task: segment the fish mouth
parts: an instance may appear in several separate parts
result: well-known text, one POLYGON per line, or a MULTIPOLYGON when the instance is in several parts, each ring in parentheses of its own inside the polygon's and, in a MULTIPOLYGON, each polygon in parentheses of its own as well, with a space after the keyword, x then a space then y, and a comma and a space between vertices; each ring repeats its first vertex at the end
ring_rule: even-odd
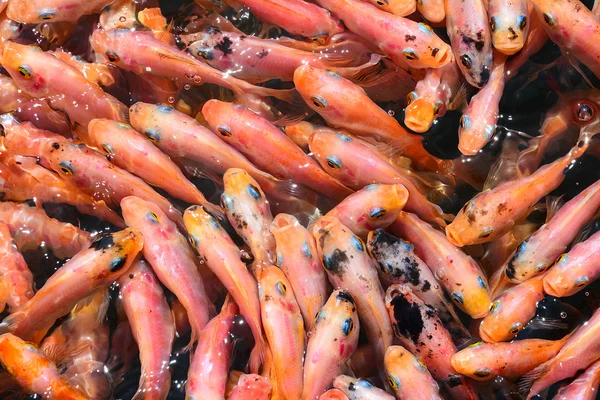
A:
POLYGON ((452 224, 446 227, 446 236, 449 242, 456 246, 461 247, 464 245, 460 239, 458 232, 456 232, 454 228, 453 230, 452 224))
POLYGON ((544 279, 543 282, 543 288, 545 293, 551 296, 558 297, 562 297, 565 288, 561 288, 554 280, 548 280, 544 279))
POLYGON ((453 54, 450 50, 449 46, 446 46, 446 47, 442 49, 438 52, 434 58, 436 61, 439 67, 443 66, 447 64, 452 61, 453 54))
POLYGON ((484 143, 483 145, 475 143, 474 142, 473 140, 459 140, 458 150, 464 155, 469 156, 473 156, 477 154, 484 146, 484 143))
POLYGON ((408 197, 408 190, 402 185, 398 184, 394 184, 392 187, 392 206, 395 207, 399 207, 404 206, 408 197))
POLYGON ((408 105, 405 111, 405 116, 404 123, 408 128, 417 133, 424 133, 428 131, 432 125, 435 119, 434 111, 434 107, 432 103, 424 99, 417 99, 408 105))
POLYGON ((482 340, 487 343, 493 343, 497 342, 487 330, 487 329, 482 326, 483 325, 483 321, 481 326, 480 324, 479 334, 481 339, 482 340))
POLYGON ((293 216, 282 214, 278 214, 274 219, 271 225, 271 229, 270 229, 272 233, 286 231, 290 230, 295 225, 293 216))

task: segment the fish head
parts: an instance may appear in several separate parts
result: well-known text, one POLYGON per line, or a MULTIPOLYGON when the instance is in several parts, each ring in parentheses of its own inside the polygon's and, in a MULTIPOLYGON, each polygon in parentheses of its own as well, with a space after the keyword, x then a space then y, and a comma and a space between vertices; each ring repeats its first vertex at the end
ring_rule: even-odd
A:
POLYGON ((226 231, 222 228, 217 217, 212 214, 211 212, 201 205, 193 205, 184 211, 184 224, 189 234, 188 238, 190 243, 197 250, 201 240, 209 238, 221 237, 231 243, 233 243, 226 231))
POLYGON ((484 37, 481 41, 477 41, 476 44, 466 48, 462 48, 457 59, 457 63, 460 69, 468 83, 477 88, 481 88, 485 86, 490 79, 493 64, 493 60, 491 44, 491 38, 487 37, 487 41, 484 37), (480 46, 480 50, 476 49, 480 46))
MULTIPOLYGON (((355 378, 345 375, 338 375, 334 380, 333 385, 338 388, 345 392, 352 393, 360 398, 364 397, 370 397, 369 392, 373 391, 375 387, 372 383, 364 379, 359 378, 355 378)), ((375 392, 374 394, 371 395, 377 395, 375 392)))
POLYGON ((44 57, 45 55, 39 47, 31 45, 23 45, 12 42, 5 42, 0 63, 11 76, 18 87, 28 94, 34 97, 46 97, 52 95, 49 88, 50 79, 47 74, 47 69, 44 64, 44 57))
POLYGON ((314 329, 319 330, 328 327, 327 331, 339 339, 335 344, 341 348, 339 354, 342 359, 350 357, 356 349, 358 344, 358 337, 360 328, 355 301, 353 297, 347 290, 342 289, 338 289, 333 291, 326 303, 316 316, 316 323, 314 329))
POLYGON ((63 20, 60 11, 57 7, 52 5, 53 1, 43 0, 11 0, 8 5, 6 12, 9 19, 24 23, 33 24, 48 22, 54 22, 63 20))
POLYGON ((223 176, 224 188, 224 196, 222 196, 222 205, 225 210, 227 210, 227 199, 232 197, 237 198, 241 197, 247 201, 258 203, 266 203, 266 198, 264 193, 255 179, 251 177, 249 173, 242 169, 238 168, 229 168, 223 176))
POLYGON ((299 309, 297 305, 291 285, 282 270, 275 266, 269 266, 261 269, 259 280, 259 291, 262 304, 273 301, 283 305, 286 307, 286 312, 298 313, 299 309))
POLYGON ((409 104, 406 108, 404 121, 406 126, 413 131, 419 133, 424 133, 428 131, 432 125, 441 107, 442 102, 440 101, 438 106, 432 103, 429 99, 423 98, 412 98, 418 96, 415 91, 409 94, 409 104))
POLYGON ((107 30, 101 29, 96 29, 91 36, 90 42, 95 53, 103 56, 108 63, 121 67, 126 65, 123 59, 122 49, 126 46, 126 36, 132 32, 128 29, 118 28, 116 29, 107 30))
POLYGON ((146 201, 140 198, 133 196, 129 196, 122 199, 120 204, 123 217, 127 225, 135 227, 145 232, 160 231, 162 235, 166 234, 175 235, 177 232, 177 228, 159 206, 150 201, 146 201))
POLYGON ((581 290, 590 283, 590 279, 584 271, 576 271, 581 269, 579 268, 559 268, 555 267, 544 278, 543 282, 544 292, 550 296, 561 297, 571 296, 581 290))
POLYGON ((474 343, 454 354, 451 359, 451 366, 456 372, 479 381, 484 381, 492 379, 496 376, 490 369, 485 366, 485 353, 480 352, 485 348, 486 344, 480 341, 475 343, 474 343))
POLYGON ((494 47, 499 51, 507 55, 512 55, 519 51, 523 48, 527 35, 529 27, 528 24, 528 16, 524 14, 514 17, 514 15, 504 15, 501 13, 490 17, 490 30, 494 47))
POLYGON ((205 103, 202 109, 202 115, 208 123, 211 129, 219 135, 223 140, 227 141, 232 137, 235 126, 233 122, 236 113, 234 112, 236 108, 242 109, 244 106, 221 101, 215 99, 211 99, 205 103))
POLYGON ((360 195, 361 202, 364 206, 366 210, 364 219, 370 222, 371 226, 379 228, 385 227, 392 223, 396 218, 405 205, 408 198, 408 191, 404 185, 398 184, 389 185, 373 184, 366 187, 355 195, 358 197, 360 195))
POLYGON ((126 228, 122 231, 101 234, 95 237, 86 251, 92 251, 96 253, 94 262, 99 264, 103 267, 93 279, 99 284, 114 281, 126 271, 131 265, 143 246, 143 237, 140 232, 131 228, 126 228))
POLYGON ((462 154, 469 156, 474 156, 491 140, 496 130, 496 124, 487 123, 480 115, 471 115, 471 113, 466 113, 461 116, 459 123, 459 143, 458 147, 462 154))
POLYGON ((42 351, 33 343, 25 341, 18 337, 10 333, 0 334, 0 352, 2 355, 2 362, 4 369, 12 376, 17 378, 16 369, 28 365, 18 376, 19 381, 26 384, 42 374, 45 368, 50 367, 51 361, 43 355, 42 351))
POLYGON ((446 235, 448 240, 453 244, 460 247, 467 245, 483 243, 489 242, 506 234, 514 226, 514 221, 503 221, 502 225, 498 225, 499 218, 511 218, 510 211, 507 202, 488 201, 489 195, 494 195, 493 191, 488 190, 481 193, 473 199, 467 202, 460 211, 452 222, 446 228, 446 235))
POLYGON ((216 56, 223 57, 227 55, 223 51, 224 45, 223 47, 224 41, 232 42, 230 38, 224 34, 220 29, 214 26, 210 26, 200 33, 189 35, 189 37, 183 36, 182 40, 187 46, 187 51, 195 57, 201 59, 208 61, 215 59, 216 56), (190 38, 194 38, 191 41, 190 38))
POLYGON ((155 144, 161 143, 161 139, 166 139, 161 135, 161 131, 158 127, 158 120, 166 118, 166 114, 171 114, 175 109, 165 104, 150 104, 139 102, 130 107, 129 112, 130 122, 133 128, 142 133, 152 142, 155 144))
POLYGON ((487 280, 481 272, 479 267, 474 260, 470 259, 472 265, 471 269, 478 271, 477 275, 473 280, 463 281, 460 290, 450 293, 450 296, 455 305, 475 319, 484 317, 489 314, 490 306, 492 302, 489 288, 487 280))
POLYGON ((348 187, 362 187, 356 173, 353 172, 352 165, 344 162, 352 153, 348 147, 355 139, 343 132, 337 132, 328 128, 318 128, 310 137, 308 141, 309 149, 320 165, 332 176, 348 187))
POLYGON ((295 70, 293 80, 296 88, 308 106, 313 110, 322 115, 327 119, 327 115, 339 113, 338 108, 345 100, 339 97, 341 92, 335 89, 338 85, 349 83, 334 71, 317 68, 309 65, 302 65, 295 70), (338 95, 336 98, 334 94, 338 95))

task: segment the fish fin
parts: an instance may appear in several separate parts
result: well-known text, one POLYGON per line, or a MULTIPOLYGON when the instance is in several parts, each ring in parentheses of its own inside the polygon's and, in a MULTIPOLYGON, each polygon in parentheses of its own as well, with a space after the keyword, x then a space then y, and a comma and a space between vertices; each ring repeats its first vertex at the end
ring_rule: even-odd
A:
POLYGON ((307 118, 310 114, 307 112, 303 112, 300 114, 288 114, 282 117, 275 121, 271 122, 273 125, 280 126, 286 126, 295 124, 300 122, 307 118))
POLYGON ((510 281, 506 275, 504 266, 493 274, 489 281, 491 297, 495 299, 508 289, 516 285, 516 284, 510 281))
POLYGON ((536 317, 526 326, 535 329, 539 329, 560 330, 564 330, 569 328, 569 324, 560 319, 550 318, 544 318, 536 317))
POLYGON ((519 389, 523 391, 529 391, 534 382, 542 376, 546 374, 550 369, 550 364, 551 360, 542 364, 525 374, 518 382, 519 389))
POLYGON ((546 221, 544 222, 548 223, 562 206, 564 203, 564 196, 556 196, 558 197, 551 196, 547 196, 546 201, 546 208, 547 212, 546 217, 546 221))
POLYGON ((447 107, 448 110, 463 110, 468 104, 467 100, 467 96, 469 91, 468 83, 464 81, 460 83, 458 88, 452 93, 456 93, 448 104, 447 107))
POLYGON ((130 123, 129 108, 124 104, 119 101, 119 100, 112 96, 107 94, 107 99, 111 106, 111 107, 115 113, 114 117, 113 117, 116 121, 121 122, 128 124, 130 123))
POLYGON ((72 346, 68 343, 64 346, 60 346, 56 344, 51 344, 44 347, 43 352, 46 357, 55 363, 58 369, 64 369, 68 363, 85 352, 90 349, 91 344, 89 340, 83 340, 78 342, 76 346, 72 346))
POLYGON ((372 86, 381 79, 382 74, 386 69, 385 65, 382 61, 382 56, 378 54, 374 53, 370 55, 370 59, 360 66, 354 67, 342 67, 335 70, 335 72, 345 78, 353 81, 359 85, 365 85, 372 86), (365 71, 369 68, 373 68, 371 71, 365 71))

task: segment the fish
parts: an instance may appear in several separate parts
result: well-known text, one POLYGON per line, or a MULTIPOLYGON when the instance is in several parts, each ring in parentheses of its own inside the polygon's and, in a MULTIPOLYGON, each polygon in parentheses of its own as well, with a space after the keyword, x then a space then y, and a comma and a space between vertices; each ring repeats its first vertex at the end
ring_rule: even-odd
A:
POLYGON ((316 240, 318 253, 326 270, 333 287, 347 289, 356 301, 356 306, 362 327, 375 353, 378 364, 382 366, 386 348, 392 343, 392 328, 384 304, 384 292, 377 274, 378 265, 368 254, 364 242, 355 235, 336 218, 324 216, 317 220, 312 228, 312 232, 316 240))
POLYGON ((386 185, 372 184, 349 196, 327 213, 326 216, 339 219, 342 224, 347 227, 356 235, 364 239, 370 231, 387 227, 394 221, 406 203, 409 196, 408 190, 401 184, 386 185))
POLYGON ((262 269, 276 262, 275 239, 270 230, 273 219, 269 205, 264 193, 257 182, 244 169, 232 168, 225 172, 223 179, 224 183, 224 190, 221 196, 221 206, 225 211, 232 226, 250 248, 254 258, 253 263, 254 268, 262 269))
POLYGON ((127 225, 139 230, 144 236, 144 246, 142 253, 161 283, 165 285, 177 298, 182 304, 186 310, 192 331, 189 346, 196 342, 201 331, 210 319, 211 307, 199 269, 201 268, 200 264, 185 238, 156 204, 133 196, 124 198, 121 202, 121 207, 124 219, 127 225))
POLYGON ((394 391, 398 400, 441 400, 442 398, 439 393, 439 386, 433 378, 423 363, 405 348, 399 345, 390 346, 386 351, 385 360, 385 369, 388 375, 388 381, 390 386, 394 391))
POLYGON ((175 336, 175 327, 173 318, 160 283, 148 262, 139 256, 134 262, 128 274, 122 275, 118 280, 120 296, 125 313, 130 322, 133 335, 140 351, 141 374, 139 387, 133 399, 166 399, 170 388, 170 379, 171 375, 169 370, 171 350, 175 336))
POLYGON ((424 193, 428 184, 410 169, 401 167, 394 163, 393 158, 384 156, 376 147, 360 139, 343 132, 334 131, 327 128, 318 128, 309 139, 310 150, 323 168, 330 174, 350 188, 356 190, 360 190, 371 184, 399 184, 405 187, 409 194, 403 209, 416 214, 421 218, 426 221, 439 226, 446 226, 445 218, 449 218, 438 206, 430 202, 424 193), (370 168, 363 168, 366 164, 370 168))
POLYGON ((111 335, 111 346, 108 359, 105 364, 112 376, 114 385, 117 385, 122 382, 124 374, 128 371, 133 363, 138 357, 139 351, 131 330, 131 327, 126 315, 121 301, 118 298, 116 302, 117 324, 111 335))
POLYGON ((14 40, 19 38, 20 34, 23 29, 23 24, 13 20, 7 17, 6 12, 0 11, 0 52, 4 43, 5 42, 14 40))
POLYGON ((267 344, 262 333, 262 326, 260 312, 260 304, 257 283, 255 279, 240 259, 240 251, 226 232, 218 222, 216 218, 200 206, 191 206, 184 212, 184 223, 187 230, 190 243, 197 250, 204 262, 214 273, 223 284, 238 306, 254 336, 255 344, 250 356, 250 370, 254 373, 258 373, 264 358, 267 344))
POLYGON ((476 155, 493 137, 496 131, 499 114, 499 105, 504 89, 504 85, 506 80, 505 71, 505 62, 506 58, 500 55, 496 55, 494 63, 488 83, 476 94, 472 97, 467 107, 460 118, 458 131, 459 139, 458 147, 462 154, 469 156, 476 155))
POLYGON ((57 319, 66 314, 81 300, 94 292, 98 289, 108 287, 129 269, 135 257, 143 247, 143 239, 140 232, 127 228, 121 231, 98 235, 87 249, 82 250, 57 270, 35 294, 32 298, 25 303, 19 310, 5 318, 0 326, 23 339, 39 343, 46 333, 53 325, 57 319))
POLYGON ((99 63, 94 63, 86 62, 79 57, 60 49, 52 52, 54 56, 68 64, 82 73, 87 80, 102 87, 108 87, 116 83, 120 76, 118 70, 114 67, 110 65, 99 63))
POLYGON ((99 289, 93 294, 77 303, 66 320, 46 338, 42 342, 40 348, 43 353, 53 361, 65 369, 62 373, 75 388, 80 390, 91 399, 104 399, 109 397, 111 393, 111 379, 105 370, 104 363, 108 357, 110 336, 108 327, 104 322, 109 303, 108 289, 99 289))
POLYGON ((545 274, 543 282, 544 292, 552 296, 559 297, 563 297, 570 296, 580 291, 588 285, 600 277, 600 267, 596 260, 597 249, 600 243, 600 234, 597 232, 584 241, 579 243, 572 247, 568 253, 563 254, 551 269, 545 274))
POLYGON ((375 386, 367 380, 359 378, 359 379, 345 375, 339 375, 334 379, 333 386, 338 389, 342 390, 346 394, 350 400, 393 400, 396 398, 385 391, 375 386))
POLYGON ((11 77, 2 75, 0 78, 0 113, 9 113, 16 110, 31 100, 31 97, 22 91, 15 83, 11 77))
POLYGON ((481 192, 476 195, 463 206, 453 221, 446 228, 446 234, 449 241, 457 246, 461 246, 489 242, 504 235, 514 226, 515 222, 524 218, 535 204, 543 197, 560 185, 566 177, 566 173, 576 160, 580 158, 588 148, 592 137, 596 134, 595 130, 600 123, 596 123, 583 127, 576 145, 564 156, 549 164, 542 167, 532 174, 502 184, 492 189, 481 192))
POLYGON ((478 399, 470 383, 463 377, 455 373, 451 365, 451 358, 458 351, 448 331, 444 327, 433 308, 422 301, 405 285, 392 285, 386 290, 385 303, 391 320, 395 335, 399 340, 401 345, 405 347, 421 360, 437 381, 441 382, 453 399, 478 399))
POLYGON ((136 17, 137 5, 136 0, 115 0, 113 3, 104 8, 100 14, 99 23, 101 27, 105 29, 118 28, 134 28, 138 22, 136 17))
POLYGON ((234 32, 224 32, 213 25, 201 32, 184 35, 180 35, 181 41, 186 45, 186 49, 190 54, 214 68, 251 83, 259 83, 268 81, 272 79, 278 79, 284 82, 291 82, 296 68, 304 64, 312 65, 322 68, 333 68, 349 64, 355 58, 354 54, 315 52, 308 51, 280 44, 278 40, 263 39, 234 32))
POLYGON ((303 319, 292 287, 282 270, 275 266, 268 266, 262 270, 258 279, 262 323, 266 336, 272 359, 271 363, 270 380, 273 387, 272 396, 279 399, 300 399, 303 391, 303 359, 305 347, 305 331, 303 319))
POLYGON ((536 314, 536 304, 544 298, 543 285, 543 276, 538 276, 530 279, 518 285, 508 289, 493 301, 490 307, 490 313, 481 322, 479 329, 480 336, 484 341, 493 343, 503 341, 509 341, 519 333, 536 314))
POLYGON ((7 14, 10 19, 23 23, 32 24, 38 24, 50 21, 54 22, 65 21, 77 21, 81 16, 99 13, 104 7, 114 2, 114 0, 100 0, 82 1, 60 0, 11 0, 6 9, 7 14))
POLYGON ((7 225, 10 233, 19 251, 25 251, 39 248, 43 246, 51 249, 55 256, 61 259, 70 258, 88 246, 93 239, 90 233, 67 223, 48 217, 42 208, 32 206, 26 203, 0 202, 0 221, 7 225))
POLYGON ((387 56, 400 67, 423 68, 439 68, 451 61, 452 56, 450 46, 441 40, 427 24, 415 22, 409 19, 394 15, 378 9, 374 6, 359 0, 318 0, 317 3, 329 10, 342 20, 349 30, 375 44, 383 54, 387 56))
POLYGON ((433 171, 444 171, 449 168, 451 163, 439 159, 428 153, 422 145, 422 137, 410 134, 399 125, 397 121, 368 98, 363 89, 344 78, 334 71, 318 69, 309 65, 303 65, 294 72, 294 83, 296 88, 309 107, 320 114, 330 126, 340 129, 345 129, 361 138, 378 141, 388 144, 401 151, 403 155, 411 159, 416 166, 433 171))
POLYGON ((364 0, 363 1, 370 3, 383 11, 402 17, 407 16, 415 12, 417 8, 417 2, 414 0, 364 0))
POLYGON ((369 232, 366 244, 369 255, 378 263, 380 280, 385 288, 393 284, 401 284, 408 287, 427 304, 436 309, 441 320, 452 330, 466 337, 470 336, 457 315, 451 303, 447 301, 440 284, 429 268, 419 257, 414 254, 414 246, 386 232, 382 228, 369 232))
POLYGON ((226 142, 241 152, 260 168, 264 169, 280 179, 291 179, 314 190, 331 197, 340 200, 353 192, 322 170, 317 163, 306 154, 282 132, 266 120, 243 106, 213 99, 206 102, 202 109, 202 114, 209 124, 211 129, 226 142))
POLYGON ((202 399, 215 400, 224 399, 230 361, 235 341, 232 337, 230 332, 234 324, 234 318, 238 311, 238 307, 229 294, 219 314, 209 322, 200 333, 198 345, 193 354, 185 387, 186 397, 190 400, 197 400, 202 399))
POLYGON ((304 384, 302 400, 316 400, 332 385, 335 378, 342 373, 343 366, 350 358, 357 348, 360 324, 356 309, 355 300, 349 292, 343 289, 337 289, 332 292, 324 306, 315 317, 315 323, 308 337, 308 342, 305 356, 304 373, 304 384))
POLYGON ((333 388, 328 390, 322 394, 319 398, 321 400, 349 400, 349 399, 341 390, 333 388))
POLYGON ((0 299, 0 309, 4 310, 6 305, 11 313, 19 310, 34 294, 33 285, 33 276, 26 263, 22 255, 18 250, 15 242, 10 232, 10 228, 5 222, 0 222, 0 280, 2 288, 0 299))
POLYGON ((308 153, 309 151, 309 140, 311 136, 318 127, 306 121, 301 121, 299 122, 290 124, 282 127, 286 135, 299 147, 304 151, 308 153))
POLYGON ((488 6, 488 12, 492 43, 495 49, 504 54, 509 55, 513 55, 522 49, 527 39, 529 28, 529 14, 528 5, 526 0, 509 1, 505 0, 490 0, 488 6))
POLYGON ((424 133, 429 130, 437 118, 444 116, 448 110, 456 107, 455 103, 459 103, 460 91, 463 87, 464 80, 456 61, 453 57, 450 62, 444 66, 439 68, 430 68, 426 70, 425 77, 418 81, 413 91, 408 94, 408 104, 405 110, 404 122, 407 127, 414 132, 419 133, 424 133))
POLYGON ((580 370, 585 369, 600 359, 600 343, 594 338, 597 338, 600 330, 600 310, 596 310, 590 319, 576 330, 572 334, 556 356, 537 367, 525 376, 522 386, 526 388, 533 381, 527 397, 528 400, 535 395, 551 385, 559 381, 573 376, 580 370))
POLYGON ((562 339, 558 340, 528 339, 518 340, 510 342, 490 343, 478 342, 471 344, 453 355, 451 360, 452 366, 457 373, 471 378, 478 381, 488 381, 502 376, 514 379, 524 375, 538 366, 552 358, 557 354, 568 339, 569 334, 562 339))
POLYGON ((522 67, 530 58, 533 55, 540 51, 548 39, 548 35, 547 35, 540 19, 535 12, 529 12, 529 31, 525 42, 524 42, 522 50, 520 51, 508 60, 506 65, 506 69, 508 77, 515 76, 518 69, 522 67))
POLYGON ((467 82, 477 88, 482 88, 488 83, 491 73, 493 60, 492 41, 488 17, 483 0, 477 0, 465 4, 460 0, 445 0, 446 20, 446 26, 453 53, 459 67, 467 82))
POLYGON ((417 0, 416 4, 417 6, 417 11, 428 21, 435 24, 440 23, 445 19, 446 15, 443 0, 417 0))
POLYGON ((23 390, 32 394, 43 394, 45 398, 49 399, 74 400, 85 400, 89 398, 70 385, 67 379, 61 375, 55 363, 48 359, 36 345, 28 342, 10 333, 0 334, 0 362, 4 368, 23 390))
POLYGON ((133 129, 130 125, 106 119, 95 119, 89 122, 87 133, 81 137, 87 145, 96 149, 105 154, 108 159, 117 166, 139 177, 151 185, 162 189, 173 196, 192 204, 201 204, 216 214, 222 215, 223 211, 217 206, 210 203, 204 196, 184 175, 175 163, 142 134, 133 129))
POLYGON ((578 377, 570 383, 560 389, 555 397, 558 400, 595 400, 600 382, 600 362, 597 361, 591 365, 578 377))
POLYGON ((0 62, 19 88, 28 95, 35 98, 44 98, 53 109, 64 111, 68 116, 71 122, 86 127, 93 118, 107 118, 122 122, 127 122, 128 116, 128 110, 126 106, 112 96, 106 93, 96 84, 90 81, 79 71, 50 53, 40 51, 39 47, 24 45, 13 42, 6 42, 4 46, 0 62))
POLYGON ((284 273, 290 284, 291 288, 296 295, 296 300, 303 316, 305 331, 309 332, 314 325, 315 321, 314 317, 326 302, 329 285, 326 274, 318 254, 315 241, 310 231, 300 224, 297 218, 292 215, 280 213, 274 219, 270 228, 276 242, 276 254, 277 264, 284 273))
POLYGON ((442 285, 456 306, 475 319, 482 318, 488 314, 491 301, 490 292, 487 280, 480 267, 473 259, 447 240, 443 233, 435 229, 413 214, 402 211, 395 222, 390 226, 390 231, 396 236, 411 243, 414 247, 415 254, 422 259, 442 285))
POLYGON ((596 76, 600 76, 600 54, 598 49, 594 44, 600 36, 600 22, 592 12, 581 2, 577 0, 572 1, 562 0, 553 1, 543 0, 532 0, 531 3, 541 21, 543 19, 543 26, 549 38, 560 47, 563 52, 587 66, 596 76))
POLYGON ((248 399, 263 400, 269 400, 272 386, 269 380, 262 376, 254 374, 242 374, 239 379, 236 385, 227 399, 234 400, 244 400, 248 399))
POLYGON ((244 97, 246 92, 263 97, 273 96, 282 100, 292 103, 296 96, 293 91, 279 90, 256 86, 222 72, 196 59, 191 55, 157 39, 151 33, 119 28, 110 30, 98 29, 92 34, 91 43, 95 53, 104 55, 108 63, 115 65, 124 70, 129 71, 141 76, 151 76, 173 80, 182 84, 195 85, 195 86, 207 83, 218 85, 231 90, 239 96, 244 97))

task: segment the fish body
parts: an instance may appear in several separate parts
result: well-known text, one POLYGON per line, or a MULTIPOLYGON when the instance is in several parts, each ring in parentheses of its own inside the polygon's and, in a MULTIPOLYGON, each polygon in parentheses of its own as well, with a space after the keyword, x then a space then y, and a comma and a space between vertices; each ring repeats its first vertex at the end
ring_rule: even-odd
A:
POLYGON ((513 55, 522 49, 527 39, 529 28, 529 14, 527 0, 518 0, 514 1, 504 0, 490 0, 488 6, 488 13, 490 24, 492 42, 495 49, 507 55, 513 55))
POLYGON ((233 400, 245 400, 249 399, 260 400, 269 400, 272 386, 268 378, 254 374, 242 374, 239 378, 237 384, 233 389, 228 399, 233 400))
POLYGON ((442 22, 446 16, 445 11, 444 4, 443 0, 417 0, 417 10, 426 20, 436 24, 442 22))
POLYGON ((367 380, 363 379, 359 379, 345 375, 339 375, 334 379, 333 386, 338 389, 342 390, 346 394, 350 400, 394 400, 394 396, 390 395, 385 391, 375 386, 367 380))
POLYGON ((395 392, 397 400, 441 400, 442 398, 439 393, 439 387, 423 363, 405 348, 399 345, 389 346, 386 352, 385 359, 385 368, 388 375, 388 380, 391 387, 395 392))
POLYGON ((10 313, 16 311, 20 308, 34 295, 33 286, 33 276, 17 247, 10 233, 10 228, 6 223, 0 222, 0 279, 9 289, 2 292, 0 299, 0 308, 4 309, 4 305, 8 305, 10 313))
POLYGON ((114 0, 99 0, 83 1, 61 0, 11 0, 6 10, 9 18, 22 23, 33 24, 38 24, 46 22, 70 21, 74 22, 83 16, 98 13, 106 6, 114 2, 114 0))
POLYGON ((586 369, 582 374, 566 386, 560 389, 555 398, 558 400, 595 400, 597 396, 598 390, 600 383, 600 362, 597 361, 586 369))
POLYGON ((315 324, 309 336, 304 365, 304 385, 302 400, 316 400, 331 386, 334 380, 341 372, 344 365, 350 358, 358 346, 358 338, 360 326, 354 299, 346 290, 336 289, 316 316, 315 324))

